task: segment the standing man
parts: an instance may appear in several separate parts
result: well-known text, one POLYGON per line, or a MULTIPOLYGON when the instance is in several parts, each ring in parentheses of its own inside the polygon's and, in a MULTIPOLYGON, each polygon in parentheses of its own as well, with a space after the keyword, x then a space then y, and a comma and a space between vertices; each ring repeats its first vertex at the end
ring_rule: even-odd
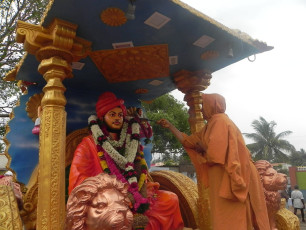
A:
POLYGON ((209 193, 212 222, 212 226, 214 230, 248 230, 252 229, 261 230, 269 230, 270 228, 264 194, 262 186, 257 170, 252 161, 250 153, 246 146, 241 133, 235 124, 229 118, 225 113, 226 105, 224 97, 218 94, 202 94, 202 110, 203 116, 207 123, 202 130, 189 136, 181 132, 166 119, 162 119, 158 121, 161 126, 170 130, 174 135, 183 145, 189 155, 200 162, 199 170, 203 175, 203 183, 206 188, 209 188, 209 193))
POLYGON ((304 198, 302 193, 299 189, 298 185, 296 185, 295 184, 294 189, 291 194, 291 198, 293 203, 294 211, 295 216, 297 212, 297 209, 299 209, 301 213, 302 217, 302 222, 305 222, 304 215, 304 207, 305 209, 304 198))

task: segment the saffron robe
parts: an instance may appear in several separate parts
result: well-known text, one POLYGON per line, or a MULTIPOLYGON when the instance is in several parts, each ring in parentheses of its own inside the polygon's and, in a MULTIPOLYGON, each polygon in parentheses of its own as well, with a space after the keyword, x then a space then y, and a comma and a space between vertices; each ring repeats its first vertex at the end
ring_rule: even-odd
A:
POLYGON ((204 128, 199 132, 188 136, 182 133, 184 138, 183 145, 191 158, 197 169, 197 173, 201 173, 204 186, 209 189, 209 194, 211 210, 212 226, 214 230, 251 230, 255 229, 266 230, 270 229, 263 189, 258 172, 254 165, 241 133, 234 123, 228 117, 225 113, 225 100, 221 95, 215 94, 203 94, 203 114, 207 122, 204 128))
MULTIPOLYGON (((149 222, 145 229, 148 230, 178 230, 183 229, 184 226, 180 211, 178 198, 176 194, 166 191, 158 190, 158 183, 148 182, 147 187, 149 196, 156 192, 157 197, 151 199, 152 201, 149 210, 144 213, 149 218, 149 222)), ((78 146, 74 154, 74 157, 71 165, 69 179, 69 195, 73 189, 80 184, 87 178, 90 177, 95 176, 103 172, 97 152, 96 146, 92 137, 93 136, 86 136, 81 142, 78 146)))

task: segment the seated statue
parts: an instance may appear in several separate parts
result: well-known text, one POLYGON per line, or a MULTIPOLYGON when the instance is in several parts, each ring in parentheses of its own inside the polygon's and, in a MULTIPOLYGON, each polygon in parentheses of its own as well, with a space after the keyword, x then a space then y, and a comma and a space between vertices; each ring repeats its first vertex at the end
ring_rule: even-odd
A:
POLYGON ((76 149, 71 166, 69 178, 69 194, 86 179, 97 175, 103 172, 115 176, 120 181, 128 185, 128 196, 131 202, 131 210, 133 214, 133 229, 159 230, 170 230, 183 229, 183 223, 179 207, 178 198, 175 194, 171 192, 158 190, 159 184, 147 181, 148 168, 144 158, 143 149, 139 142, 140 134, 140 125, 135 118, 126 116, 126 108, 122 99, 118 99, 112 92, 105 92, 100 96, 96 106, 97 116, 90 116, 89 121, 89 125, 91 134, 83 139, 76 149))
POLYGON ((85 229, 92 230, 111 230, 115 229, 122 230, 130 230, 132 227, 133 215, 129 207, 130 201, 127 195, 128 189, 128 185, 121 182, 113 175, 109 175, 105 173, 101 173, 94 177, 89 177, 73 190, 69 197, 67 204, 66 230, 81 230, 85 229))
POLYGON ((270 225, 270 229, 273 230, 277 230, 275 220, 275 215, 280 208, 281 201, 281 197, 278 191, 278 190, 282 190, 286 188, 287 182, 286 174, 278 173, 268 161, 263 160, 255 161, 255 165, 259 173, 263 187, 269 219, 270 225))

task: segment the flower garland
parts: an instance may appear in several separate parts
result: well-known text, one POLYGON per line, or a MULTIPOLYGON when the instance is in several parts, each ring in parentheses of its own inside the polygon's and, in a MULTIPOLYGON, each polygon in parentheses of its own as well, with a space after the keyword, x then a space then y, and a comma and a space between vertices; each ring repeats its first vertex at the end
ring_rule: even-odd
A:
POLYGON ((104 172, 115 175, 118 179, 124 183, 128 183, 129 185, 128 191, 133 195, 135 201, 133 209, 136 213, 144 213, 149 207, 149 203, 148 199, 143 197, 139 192, 143 185, 147 177, 147 167, 144 158, 143 153, 138 153, 139 141, 139 132, 140 126, 135 120, 131 119, 128 121, 124 121, 123 127, 121 131, 119 141, 111 140, 109 136, 105 131, 103 132, 99 125, 99 121, 96 116, 93 115, 89 117, 89 126, 96 143, 101 166, 104 172), (137 173, 134 167, 134 162, 136 162, 140 160, 141 166, 141 174, 138 183, 137 178, 137 173), (114 147, 114 146, 120 149, 124 149, 124 155, 120 154, 114 147), (123 173, 119 172, 121 168, 123 173), (119 170, 117 166, 119 166, 119 170))
POLYGON ((153 134, 152 129, 152 128, 148 122, 147 119, 141 118, 139 116, 135 116, 135 119, 139 124, 142 131, 142 132, 146 138, 144 142, 145 142, 146 145, 150 143, 151 143, 150 136, 151 138, 153 134), (146 122, 146 126, 144 125, 146 122))

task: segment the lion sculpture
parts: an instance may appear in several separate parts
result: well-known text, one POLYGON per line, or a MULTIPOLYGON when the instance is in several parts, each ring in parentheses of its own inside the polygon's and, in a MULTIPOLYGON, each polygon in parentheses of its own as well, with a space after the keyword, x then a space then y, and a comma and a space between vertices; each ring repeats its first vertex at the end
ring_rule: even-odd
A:
POLYGON ((113 229, 120 230, 128 230, 132 229, 133 215, 129 208, 130 202, 127 195, 128 190, 127 185, 116 179, 114 175, 111 176, 104 173, 102 173, 96 176, 88 178, 85 180, 78 186, 74 188, 69 197, 67 204, 66 230, 109 230, 113 229))
POLYGON ((276 212, 280 209, 281 198, 279 193, 278 190, 282 190, 286 188, 287 182, 286 174, 278 173, 268 161, 263 160, 255 161, 255 165, 259 173, 263 186, 269 218, 270 224, 270 229, 273 230, 277 230, 275 220, 275 216, 276 212))

